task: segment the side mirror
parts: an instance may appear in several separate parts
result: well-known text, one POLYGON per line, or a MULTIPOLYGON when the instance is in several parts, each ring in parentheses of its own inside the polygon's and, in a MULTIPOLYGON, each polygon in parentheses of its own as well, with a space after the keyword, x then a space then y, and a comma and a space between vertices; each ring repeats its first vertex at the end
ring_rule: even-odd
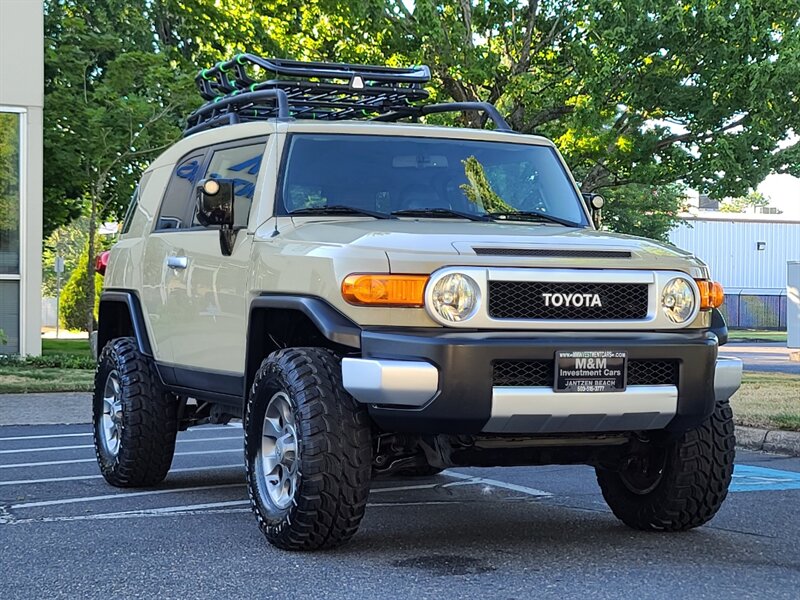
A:
POLYGON ((203 179, 197 187, 197 219, 200 224, 206 227, 211 226, 227 226, 232 227, 234 222, 234 188, 232 180, 218 179, 203 179))
POLYGON ((588 193, 583 193, 582 195, 585 202, 591 211, 596 211, 602 209, 605 202, 604 197, 598 194, 588 193))
POLYGON ((591 193, 582 193, 583 199, 592 214, 592 219, 596 228, 600 229, 602 216, 601 213, 601 209, 603 208, 605 201, 602 195, 591 193))
POLYGON ((220 249, 224 256, 231 256, 238 228, 234 224, 234 181, 226 179, 203 179, 197 187, 197 220, 204 227, 219 226, 220 249))

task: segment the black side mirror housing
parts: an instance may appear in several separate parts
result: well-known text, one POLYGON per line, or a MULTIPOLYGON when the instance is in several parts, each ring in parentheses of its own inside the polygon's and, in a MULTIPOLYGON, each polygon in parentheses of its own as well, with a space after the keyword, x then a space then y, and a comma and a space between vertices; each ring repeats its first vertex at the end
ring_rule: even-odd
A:
POLYGON ((205 227, 214 226, 227 226, 232 227, 234 223, 234 185, 232 180, 220 179, 205 179, 200 181, 197 188, 197 221, 205 227))
POLYGON ((593 221, 596 227, 599 229, 601 225, 601 217, 602 215, 601 210, 605 204, 605 200, 600 194, 588 193, 582 193, 583 200, 592 214, 593 221))
POLYGON ((234 202, 234 181, 227 179, 205 179, 200 181, 197 188, 197 220, 203 227, 219 227, 220 248, 223 255, 229 257, 232 253, 237 231, 243 227, 235 227, 234 202))

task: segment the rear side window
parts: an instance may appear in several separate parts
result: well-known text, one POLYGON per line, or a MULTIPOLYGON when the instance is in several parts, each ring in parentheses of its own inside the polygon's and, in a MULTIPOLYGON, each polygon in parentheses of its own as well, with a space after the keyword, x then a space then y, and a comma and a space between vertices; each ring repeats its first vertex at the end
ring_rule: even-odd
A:
POLYGON ((204 162, 205 152, 201 151, 184 158, 176 165, 168 184, 162 203, 156 226, 156 231, 184 228, 188 226, 186 222, 187 210, 197 183, 200 179, 200 173, 204 162))
MULTIPOLYGON (((234 214, 237 223, 246 224, 254 194, 256 182, 266 146, 266 142, 237 146, 231 146, 214 150, 202 178, 227 179, 233 180, 234 186, 234 214)), ((200 225, 194 216, 192 226, 200 225)))

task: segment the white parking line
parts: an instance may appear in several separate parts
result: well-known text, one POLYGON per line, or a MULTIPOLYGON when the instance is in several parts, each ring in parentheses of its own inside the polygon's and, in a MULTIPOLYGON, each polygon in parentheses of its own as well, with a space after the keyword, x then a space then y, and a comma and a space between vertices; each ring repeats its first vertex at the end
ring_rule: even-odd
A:
MULTIPOLYGON (((55 461, 50 461, 26 463, 5 464, 0 465, 0 469, 18 468, 25 467, 33 467, 57 465, 81 463, 87 463, 96 462, 96 458, 87 458, 83 459, 78 459, 55 461)), ((243 454, 243 451, 240 447, 235 449, 209 450, 202 451, 180 452, 175 453, 175 456, 204 455, 211 454, 236 453, 243 454)))
MULTIPOLYGON (((187 516, 209 514, 250 512, 250 508, 240 508, 250 504, 250 500, 235 500, 231 501, 196 504, 147 509, 85 515, 17 519, 9 515, 0 516, 0 524, 11 525, 17 525, 33 523, 64 522, 154 517, 175 516, 187 516)), ((414 501, 410 502, 368 503, 367 507, 372 508, 462 504, 457 501, 414 501)))
MULTIPOLYGON (((22 480, 10 481, 4 481, 0 482, 0 486, 22 485, 48 483, 96 479, 101 479, 102 475, 96 474, 92 475, 71 476, 51 478, 22 480)), ((240 468, 245 466, 241 464, 205 466, 171 469, 169 473, 195 472, 209 470, 216 470, 232 468, 240 468)))
MULTIPOLYGON (((52 447, 25 448, 17 449, 0 450, 0 454, 9 454, 54 451, 59 451, 77 449, 94 449, 94 444, 87 445, 76 445, 52 447)), ((214 441, 235 440, 241 440, 242 436, 229 436, 225 437, 202 438, 190 439, 178 439, 176 443, 190 443, 214 441)))
MULTIPOLYGON (((0 437, 0 442, 11 441, 33 440, 38 439, 47 439, 69 437, 90 437, 93 433, 90 431, 79 433, 51 434, 39 435, 4 437, 0 437)), ((189 434, 198 433, 214 430, 219 430, 242 429, 241 423, 231 423, 226 425, 207 426, 205 425, 190 429, 185 432, 189 434)))
POLYGON ((422 484, 405 486, 389 487, 372 488, 369 493, 379 493, 403 491, 418 490, 437 488, 447 488, 457 486, 474 485, 482 482, 471 481, 464 481, 445 483, 422 484))
POLYGON ((96 496, 84 497, 79 497, 24 503, 9 506, 11 510, 80 503, 110 500, 115 500, 141 496, 147 496, 199 491, 214 489, 219 489, 232 488, 236 487, 240 488, 244 486, 244 482, 239 483, 201 486, 135 492, 129 492, 96 496))
POLYGON ((31 436, 2 437, 0 437, 0 442, 9 441, 17 441, 41 439, 47 439, 67 437, 88 437, 92 435, 91 431, 83 433, 54 434, 45 435, 31 436))
POLYGON ((441 475, 467 480, 478 485, 482 483, 494 487, 496 487, 518 492, 535 497, 551 497, 552 493, 537 489, 487 478, 477 477, 449 470, 444 470, 441 475))

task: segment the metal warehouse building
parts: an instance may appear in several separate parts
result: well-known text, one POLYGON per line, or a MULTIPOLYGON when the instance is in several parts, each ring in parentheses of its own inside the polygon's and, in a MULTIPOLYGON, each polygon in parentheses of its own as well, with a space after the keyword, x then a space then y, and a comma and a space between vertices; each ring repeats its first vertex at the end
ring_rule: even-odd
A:
POLYGON ((730 326, 745 328, 786 329, 787 308, 787 262, 800 260, 800 221, 783 219, 775 215, 709 213, 703 214, 682 215, 684 222, 669 234, 670 243, 693 253, 709 265, 713 278, 723 284, 726 294, 725 312, 730 326))

